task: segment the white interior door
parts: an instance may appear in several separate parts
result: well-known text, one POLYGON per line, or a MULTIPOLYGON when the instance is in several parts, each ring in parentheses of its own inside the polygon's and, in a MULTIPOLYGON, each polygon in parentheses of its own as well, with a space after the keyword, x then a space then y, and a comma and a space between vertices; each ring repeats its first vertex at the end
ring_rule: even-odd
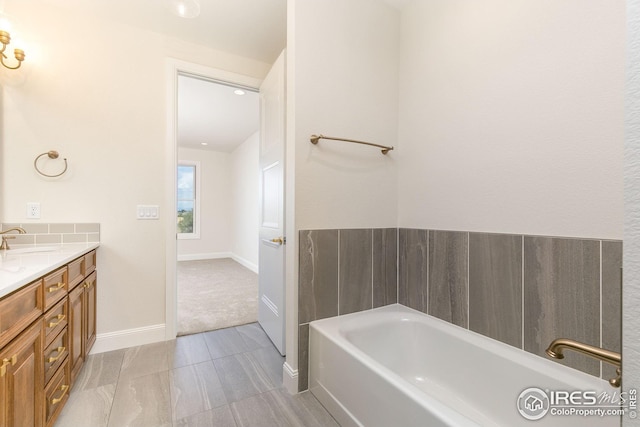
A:
POLYGON ((259 298, 258 321, 281 354, 285 355, 285 251, 283 246, 286 242, 285 236, 284 211, 285 200, 284 195, 285 122, 285 52, 283 51, 272 67, 260 88, 260 108, 261 120, 260 143, 260 218, 259 271, 259 298))

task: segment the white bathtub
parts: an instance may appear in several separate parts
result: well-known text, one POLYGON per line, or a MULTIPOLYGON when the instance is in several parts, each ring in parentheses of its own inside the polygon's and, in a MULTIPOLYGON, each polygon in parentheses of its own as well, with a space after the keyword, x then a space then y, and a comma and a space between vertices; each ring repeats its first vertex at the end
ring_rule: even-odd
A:
POLYGON ((378 309, 310 322, 310 365, 309 388, 342 426, 388 427, 463 426, 591 426, 611 427, 620 425, 620 416, 562 416, 549 413, 537 421, 526 420, 518 411, 517 402, 522 391, 535 386, 543 390, 607 392, 610 396, 620 392, 605 381, 531 354, 395 303, 378 309))

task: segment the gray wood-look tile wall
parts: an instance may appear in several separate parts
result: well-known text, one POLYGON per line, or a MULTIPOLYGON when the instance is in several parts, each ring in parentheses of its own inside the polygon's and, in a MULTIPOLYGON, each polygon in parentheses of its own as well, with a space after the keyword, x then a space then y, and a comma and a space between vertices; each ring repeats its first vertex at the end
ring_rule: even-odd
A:
POLYGON ((469 233, 469 302, 469 328, 474 331, 516 347, 522 348, 522 236, 509 235, 503 234, 469 233))
POLYGON ((347 314, 397 302, 397 229, 388 229, 312 230, 300 231, 299 260, 299 294, 298 309, 299 325, 298 381, 300 391, 307 389, 308 379, 308 322, 328 317, 347 314))
MULTIPOLYGON (((620 352, 621 332, 621 288, 622 242, 618 241, 401 228, 397 229, 315 230, 300 231, 299 350, 299 389, 307 389, 308 349, 308 321, 364 310, 397 302, 543 357, 545 349, 553 339, 560 337, 570 338, 620 352)), ((615 376, 615 369, 582 355, 566 352, 566 358, 558 362, 607 379, 615 376)))

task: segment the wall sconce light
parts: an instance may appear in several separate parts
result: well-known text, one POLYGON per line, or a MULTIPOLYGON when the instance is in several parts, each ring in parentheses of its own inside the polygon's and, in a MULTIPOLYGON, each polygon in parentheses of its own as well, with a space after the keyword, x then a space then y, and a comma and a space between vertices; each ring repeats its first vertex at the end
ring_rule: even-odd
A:
POLYGON ((5 52, 8 46, 11 42, 11 36, 9 30, 10 26, 8 16, 1 13, 0 14, 5 16, 0 16, 0 42, 1 46, 0 53, 0 63, 5 67, 9 69, 16 69, 20 67, 22 62, 25 58, 25 54, 24 50, 16 48, 14 50, 14 56, 17 61, 17 65, 9 65, 5 62, 8 58, 5 52))
POLYGON ((14 56, 17 61, 17 65, 13 66, 8 65, 4 62, 7 58, 6 54, 4 53, 11 40, 10 35, 8 32, 0 30, 0 43, 2 44, 2 48, 0 51, 0 63, 5 67, 11 69, 16 69, 20 67, 22 62, 25 58, 25 52, 21 49, 14 49, 14 56))

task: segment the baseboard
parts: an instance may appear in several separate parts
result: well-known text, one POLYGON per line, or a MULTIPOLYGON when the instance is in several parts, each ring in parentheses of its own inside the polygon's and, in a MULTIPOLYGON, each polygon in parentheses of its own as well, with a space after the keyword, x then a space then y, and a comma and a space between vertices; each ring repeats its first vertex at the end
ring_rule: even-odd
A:
POLYGON ((298 394, 298 369, 292 369, 286 361, 283 365, 283 384, 287 390, 291 394, 298 394))
POLYGON ((251 262, 246 259, 235 254, 231 252, 217 252, 215 253, 184 254, 179 254, 177 257, 177 261, 187 261, 202 260, 211 259, 230 258, 252 271, 258 274, 259 269, 257 264, 251 262))
POLYGON ((188 254, 177 254, 177 261, 184 261, 203 260, 210 259, 229 258, 233 258, 234 255, 230 252, 218 252, 214 253, 210 253, 188 254))
POLYGON ((258 274, 259 270, 258 265, 251 262, 235 254, 232 254, 231 256, 233 260, 244 266, 255 273, 258 274))
POLYGON ((97 335, 95 343, 90 353, 93 354, 137 346, 156 342, 165 341, 165 324, 158 324, 144 327, 105 333, 97 335))

